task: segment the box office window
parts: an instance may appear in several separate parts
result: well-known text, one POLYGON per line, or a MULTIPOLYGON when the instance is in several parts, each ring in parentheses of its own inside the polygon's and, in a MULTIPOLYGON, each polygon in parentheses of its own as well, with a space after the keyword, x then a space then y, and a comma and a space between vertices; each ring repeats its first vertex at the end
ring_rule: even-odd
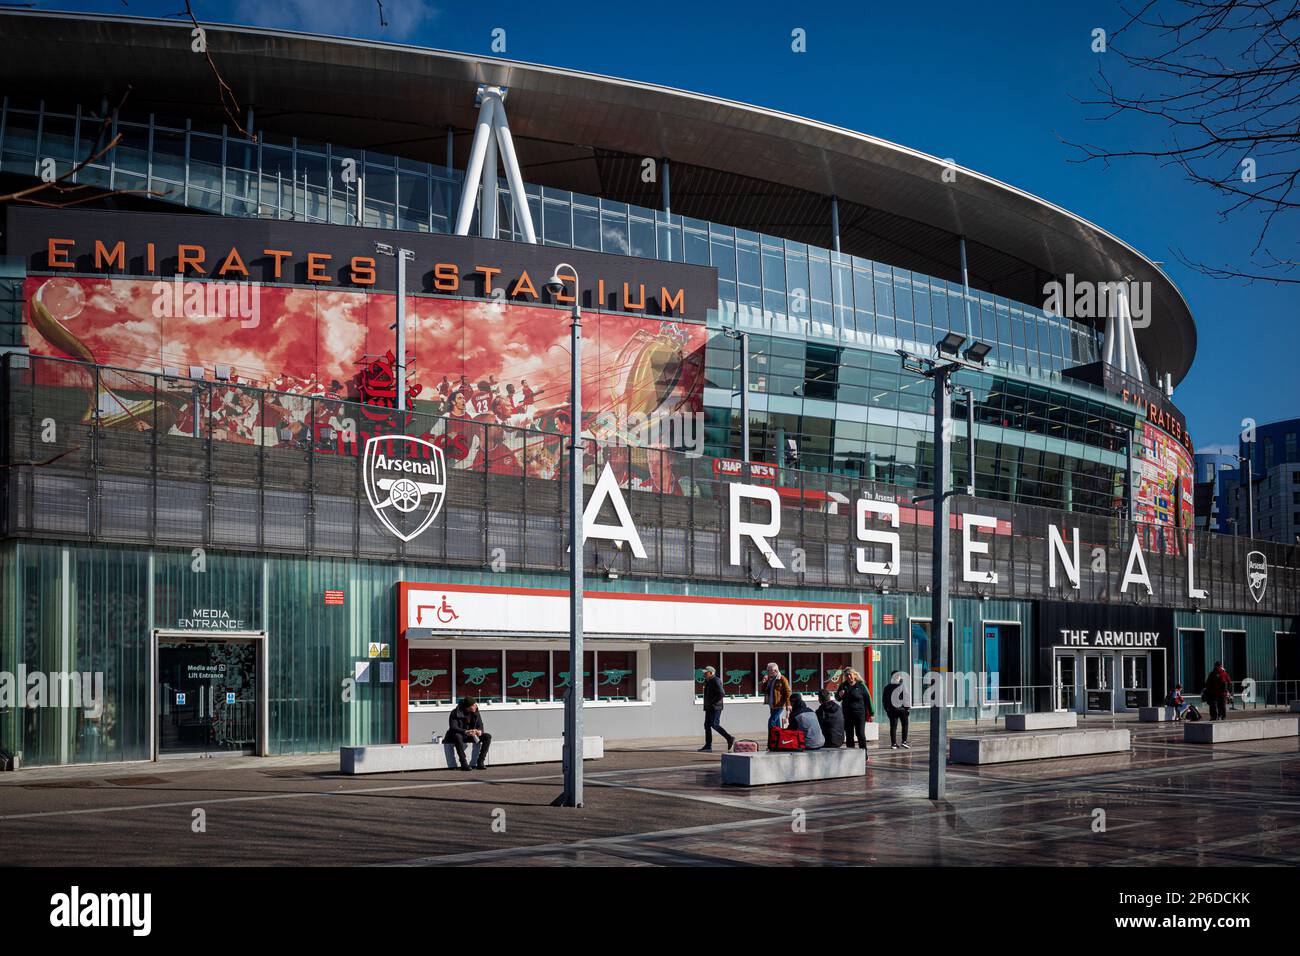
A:
POLYGON ((829 691, 834 692, 844 680, 844 672, 852 665, 851 654, 846 651, 843 652, 827 653, 822 655, 823 686, 829 691))
POLYGON ((551 654, 546 650, 509 650, 505 652, 506 698, 513 701, 546 701, 550 699, 551 677, 550 678, 551 654))
POLYGON ((713 667, 718 675, 722 676, 722 656, 720 652, 714 651, 701 652, 696 650, 694 657, 694 670, 695 690, 696 696, 702 696, 705 676, 704 669, 709 666, 713 667))
MULTIPOLYGON (((562 701, 571 683, 569 660, 569 651, 553 651, 554 678, 553 683, 553 698, 562 701)), ((594 651, 585 651, 583 657, 583 700, 592 700, 595 696, 595 673, 596 667, 594 651)))
POLYGON ((702 695, 704 667, 711 666, 717 668, 727 697, 763 697, 762 678, 768 662, 775 662, 790 682, 792 692, 806 695, 810 706, 815 706, 815 693, 824 687, 833 692, 839 684, 844 670, 853 664, 850 650, 824 652, 808 651, 789 653, 774 653, 769 647, 752 650, 695 651, 695 689, 697 697, 702 695))
POLYGON ((502 676, 502 654, 500 650, 465 650, 456 652, 456 697, 472 696, 483 702, 501 701, 503 685, 502 676))
POLYGON ((722 674, 724 690, 727 696, 751 697, 756 695, 756 655, 752 652, 723 652, 722 674))
POLYGON ((636 669, 637 654, 634 650, 611 651, 599 650, 596 656, 597 700, 609 700, 628 701, 637 699, 637 691, 638 683, 636 669))
POLYGON ((413 702, 443 704, 452 702, 452 651, 448 649, 434 649, 412 648, 409 654, 409 699, 413 702))
POLYGON ((822 686, 822 680, 821 653, 809 652, 811 653, 791 653, 790 658, 789 678, 791 683, 792 691, 804 694, 815 694, 822 686))

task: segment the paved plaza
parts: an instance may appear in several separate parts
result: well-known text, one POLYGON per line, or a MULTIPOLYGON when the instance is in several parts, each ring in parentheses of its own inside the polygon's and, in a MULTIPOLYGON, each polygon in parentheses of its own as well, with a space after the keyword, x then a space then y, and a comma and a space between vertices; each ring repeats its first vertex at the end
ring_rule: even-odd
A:
MULTIPOLYGON (((1295 865, 1300 862, 1300 740, 1294 738, 1210 746, 1183 744, 1181 727, 1120 721, 1134 732, 1131 753, 975 768, 949 765, 947 801, 928 801, 926 727, 916 726, 908 752, 873 747, 865 778, 751 789, 721 786, 718 755, 695 753, 699 740, 608 742, 605 759, 586 764, 586 807, 573 811, 548 806, 561 789, 559 765, 505 766, 469 774, 437 770, 355 778, 339 775, 337 758, 319 756, 177 760, 117 767, 33 769, 0 776, 0 841, 7 863, 23 865, 340 865, 487 866, 896 865, 919 866, 1013 865, 1112 866, 1295 865)), ((1080 726, 1109 726, 1113 720, 1092 718, 1080 726)), ((958 723, 955 734, 988 732, 958 723)))

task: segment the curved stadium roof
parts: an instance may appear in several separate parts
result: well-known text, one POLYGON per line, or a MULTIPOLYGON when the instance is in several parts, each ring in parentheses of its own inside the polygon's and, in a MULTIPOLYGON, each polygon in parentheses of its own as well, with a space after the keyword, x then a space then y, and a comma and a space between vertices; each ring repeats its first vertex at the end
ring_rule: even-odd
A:
MULTIPOLYGON (((839 197, 843 251, 950 279, 958 278, 957 236, 968 237, 972 285, 1027 302, 1040 302, 1043 281, 1072 272, 1078 279, 1113 280, 1126 276, 1152 283, 1151 327, 1136 330, 1138 348, 1150 369, 1182 381, 1196 352, 1196 329, 1188 304, 1160 267, 1112 234, 1049 202, 961 166, 954 183, 941 182, 945 161, 875 137, 797 116, 667 87, 488 57, 249 27, 209 25, 209 48, 244 107, 254 108, 257 128, 442 164, 447 129, 472 130, 478 84, 505 85, 511 127, 528 181, 655 207, 659 199, 637 177, 641 156, 665 157, 672 163, 673 212, 829 247, 829 196, 839 197)), ((131 111, 223 122, 214 79, 204 59, 191 53, 188 21, 8 10, 0 11, 0 93, 32 93, 69 103, 115 102, 129 82, 131 111)), ((470 137, 458 134, 456 164, 463 168, 470 137)))

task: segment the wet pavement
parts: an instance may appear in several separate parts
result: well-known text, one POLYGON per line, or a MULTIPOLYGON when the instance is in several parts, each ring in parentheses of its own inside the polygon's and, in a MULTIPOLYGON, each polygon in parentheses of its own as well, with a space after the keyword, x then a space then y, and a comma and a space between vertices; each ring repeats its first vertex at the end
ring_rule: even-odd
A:
MULTIPOLYGON (((914 727, 911 751, 873 747, 866 777, 748 789, 721 787, 718 754, 696 754, 697 740, 608 743, 604 760, 586 764, 586 806, 579 811, 548 806, 561 789, 559 765, 507 766, 472 774, 436 771, 347 778, 338 773, 337 760, 320 756, 169 761, 116 767, 32 769, 0 776, 0 860, 19 865, 128 865, 371 864, 508 866, 809 865, 1295 865, 1300 862, 1300 737, 1216 745, 1184 745, 1180 727, 1120 722, 1134 732, 1131 753, 983 767, 947 766, 947 799, 937 805, 927 799, 928 752, 924 726, 914 727)), ((955 724, 953 734, 989 731, 955 724)))

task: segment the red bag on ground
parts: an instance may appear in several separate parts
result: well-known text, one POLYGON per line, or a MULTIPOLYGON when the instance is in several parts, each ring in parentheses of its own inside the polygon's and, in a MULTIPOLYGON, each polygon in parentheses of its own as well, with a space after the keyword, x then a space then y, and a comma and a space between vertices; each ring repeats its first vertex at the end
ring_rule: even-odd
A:
POLYGON ((805 749, 805 735, 803 731, 790 728, 773 727, 769 729, 768 751, 796 751, 805 749))

